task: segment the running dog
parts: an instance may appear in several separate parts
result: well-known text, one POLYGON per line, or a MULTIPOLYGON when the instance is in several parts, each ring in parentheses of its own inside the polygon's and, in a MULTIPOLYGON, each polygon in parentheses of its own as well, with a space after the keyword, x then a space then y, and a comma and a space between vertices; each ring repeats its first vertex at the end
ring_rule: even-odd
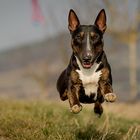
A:
POLYGON ((94 111, 95 113, 100 115, 103 113, 103 109, 101 104, 105 101, 110 102, 114 102, 116 99, 116 95, 113 91, 112 86, 112 80, 111 69, 109 64, 105 53, 103 49, 104 44, 103 41, 103 36, 107 26, 106 25, 106 14, 104 9, 101 10, 96 18, 95 23, 92 25, 81 25, 79 20, 75 12, 71 9, 69 13, 68 20, 68 28, 70 32, 71 36, 71 44, 73 52, 69 63, 67 67, 61 74, 57 82, 57 89, 60 95, 61 100, 66 101, 64 100, 69 100, 70 107, 72 112, 75 113, 79 113, 82 109, 82 105, 79 103, 95 103, 94 107, 94 111))

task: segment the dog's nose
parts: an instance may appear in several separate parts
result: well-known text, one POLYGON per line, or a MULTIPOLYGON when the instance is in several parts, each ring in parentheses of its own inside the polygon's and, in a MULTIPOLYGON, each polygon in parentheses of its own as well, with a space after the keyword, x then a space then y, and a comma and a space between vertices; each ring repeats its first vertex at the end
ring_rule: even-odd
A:
POLYGON ((91 61, 92 57, 92 52, 88 51, 83 55, 83 61, 91 61))
POLYGON ((83 57, 83 61, 87 62, 91 61, 91 57, 92 59, 91 55, 87 55, 83 57))

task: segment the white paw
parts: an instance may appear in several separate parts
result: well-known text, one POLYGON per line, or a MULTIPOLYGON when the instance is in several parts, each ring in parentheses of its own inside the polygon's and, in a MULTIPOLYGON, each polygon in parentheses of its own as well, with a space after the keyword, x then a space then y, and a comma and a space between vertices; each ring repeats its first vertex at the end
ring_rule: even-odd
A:
POLYGON ((82 109, 82 106, 81 105, 77 105, 77 104, 71 107, 71 112, 75 113, 79 113, 82 109))
POLYGON ((117 97, 115 93, 107 93, 106 95, 105 93, 104 99, 108 102, 115 102, 117 97))

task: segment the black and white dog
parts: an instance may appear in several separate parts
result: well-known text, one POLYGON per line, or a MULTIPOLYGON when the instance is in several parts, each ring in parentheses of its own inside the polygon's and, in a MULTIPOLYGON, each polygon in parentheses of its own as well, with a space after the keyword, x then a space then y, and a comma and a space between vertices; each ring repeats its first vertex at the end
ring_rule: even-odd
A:
POLYGON ((116 96, 113 92, 112 86, 112 82, 111 69, 104 51, 103 48, 104 43, 103 42, 103 35, 106 29, 106 16, 105 11, 103 8, 99 13, 95 21, 94 25, 80 25, 80 22, 76 14, 73 10, 70 10, 68 18, 69 25, 68 26, 69 29, 71 34, 71 44, 73 52, 68 66, 62 73, 59 78, 57 82, 57 88, 60 94, 60 97, 63 101, 68 99, 70 104, 71 110, 73 113, 77 113, 81 111, 82 107, 80 103, 95 103, 94 110, 94 112, 100 115, 103 113, 103 109, 101 105, 104 101, 105 100, 108 102, 113 102, 116 100, 116 96))

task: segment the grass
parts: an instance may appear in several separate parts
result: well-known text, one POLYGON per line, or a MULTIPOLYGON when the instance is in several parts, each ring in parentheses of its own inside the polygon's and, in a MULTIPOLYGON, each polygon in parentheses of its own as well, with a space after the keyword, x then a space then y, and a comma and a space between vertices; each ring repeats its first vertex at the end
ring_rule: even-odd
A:
MULTIPOLYGON (((81 113, 75 115, 75 114, 70 113, 66 104, 57 103, 53 102, 37 101, 20 101, 0 100, 0 140, 140 140, 140 119, 130 118, 126 118, 128 117, 122 115, 118 116, 117 113, 113 113, 105 108, 105 112, 101 118, 98 118, 93 112, 91 108, 84 107, 81 113)), ((118 114, 122 114, 119 111, 118 114)))

